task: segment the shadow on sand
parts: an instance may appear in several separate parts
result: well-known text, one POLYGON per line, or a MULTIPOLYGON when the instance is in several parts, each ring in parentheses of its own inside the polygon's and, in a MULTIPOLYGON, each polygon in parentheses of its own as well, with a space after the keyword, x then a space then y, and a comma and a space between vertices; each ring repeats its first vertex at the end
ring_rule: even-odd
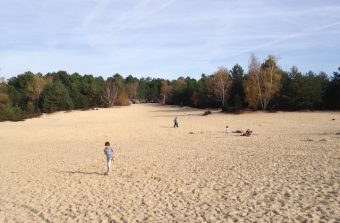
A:
POLYGON ((169 126, 161 125, 158 127, 163 128, 175 128, 173 126, 169 126))
POLYGON ((201 112, 201 110, 194 108, 177 108, 179 107, 172 109, 166 109, 154 110, 150 112, 170 112, 174 113, 185 112, 201 112))
POLYGON ((173 113, 188 112, 203 112, 203 110, 198 108, 194 108, 187 106, 183 106, 183 107, 175 105, 170 105, 152 104, 148 104, 150 107, 161 108, 163 109, 159 109, 150 111, 151 112, 169 112, 173 113))
POLYGON ((175 117, 175 116, 179 117, 183 117, 186 116, 184 117, 193 116, 202 116, 202 114, 179 114, 175 115, 155 115, 150 117, 175 117))
POLYGON ((77 171, 59 171, 56 173, 61 173, 76 174, 91 175, 97 175, 104 176, 105 174, 106 173, 98 172, 93 172, 77 171))

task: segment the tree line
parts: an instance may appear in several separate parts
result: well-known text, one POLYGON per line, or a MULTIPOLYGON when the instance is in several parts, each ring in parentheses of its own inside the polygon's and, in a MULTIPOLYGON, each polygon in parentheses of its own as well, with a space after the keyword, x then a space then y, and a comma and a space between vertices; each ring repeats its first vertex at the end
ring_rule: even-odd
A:
POLYGON ((121 74, 116 74, 106 79, 89 75, 81 75, 77 73, 69 74, 65 71, 54 72, 45 74, 28 72, 13 77, 6 81, 0 77, 0 120, 18 120, 46 113, 76 109, 88 109, 98 107, 111 107, 115 105, 128 105, 132 103, 158 102, 156 103, 203 108, 220 108, 227 112, 236 112, 243 109, 266 110, 321 110, 326 109, 331 110, 340 109, 340 68, 329 77, 324 71, 317 74, 311 71, 303 74, 294 66, 289 71, 285 71, 280 68, 275 57, 270 55, 262 61, 252 55, 250 61, 247 74, 239 64, 235 64, 230 71, 224 67, 220 67, 213 73, 208 75, 202 74, 199 80, 188 77, 180 77, 175 80, 148 77, 139 79, 130 75, 125 78, 121 74))

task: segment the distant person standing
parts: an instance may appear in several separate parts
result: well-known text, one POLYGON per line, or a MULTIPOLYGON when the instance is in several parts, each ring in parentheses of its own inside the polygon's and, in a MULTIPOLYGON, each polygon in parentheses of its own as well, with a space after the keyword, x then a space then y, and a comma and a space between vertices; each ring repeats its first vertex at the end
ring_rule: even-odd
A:
POLYGON ((177 127, 178 129, 178 124, 177 115, 174 120, 174 128, 176 128, 177 127))
POLYGON ((224 132, 224 135, 227 136, 229 135, 229 129, 228 125, 227 125, 224 132))
POLYGON ((110 142, 105 142, 104 154, 106 155, 107 161, 107 170, 106 175, 110 175, 108 174, 110 173, 112 168, 112 164, 114 153, 114 152, 111 146, 110 147, 110 142))

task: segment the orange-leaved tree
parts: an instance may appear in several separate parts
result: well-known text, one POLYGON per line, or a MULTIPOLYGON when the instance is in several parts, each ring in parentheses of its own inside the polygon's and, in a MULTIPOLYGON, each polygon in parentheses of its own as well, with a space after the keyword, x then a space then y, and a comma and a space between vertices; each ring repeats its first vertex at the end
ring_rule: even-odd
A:
POLYGON ((126 92, 122 91, 123 92, 119 92, 119 93, 116 100, 116 104, 120 106, 125 106, 129 105, 129 101, 128 94, 126 92))
POLYGON ((5 82, 0 82, 0 104, 5 104, 9 102, 9 96, 6 91, 6 87, 7 87, 5 82))

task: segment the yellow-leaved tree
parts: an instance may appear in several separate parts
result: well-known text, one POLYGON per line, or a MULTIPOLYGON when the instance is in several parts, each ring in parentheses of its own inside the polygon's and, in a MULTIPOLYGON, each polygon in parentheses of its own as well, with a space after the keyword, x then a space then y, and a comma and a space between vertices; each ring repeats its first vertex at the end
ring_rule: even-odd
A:
POLYGON ((1 78, 0 81, 0 104, 5 104, 9 102, 9 97, 6 91, 6 87, 7 87, 5 82, 1 82, 1 78))
POLYGON ((136 99, 138 94, 138 87, 139 85, 137 81, 133 82, 127 84, 128 98, 131 99, 136 99))
POLYGON ((169 85, 167 80, 162 80, 162 83, 160 95, 162 99, 162 102, 161 102, 163 105, 166 104, 166 100, 168 95, 169 95, 171 91, 171 87, 169 85))
POLYGON ((219 68, 213 75, 213 83, 212 81, 213 87, 213 91, 215 96, 217 97, 219 101, 221 101, 222 108, 224 108, 226 104, 229 94, 229 89, 231 85, 231 80, 229 77, 229 71, 224 67, 219 67, 219 68))
POLYGON ((36 102, 38 107, 39 105, 40 97, 45 87, 47 82, 41 73, 37 73, 39 74, 34 75, 33 80, 33 98, 36 102))
POLYGON ((276 58, 270 54, 267 59, 261 64, 255 56, 251 55, 249 66, 248 77, 244 82, 243 87, 244 85, 245 98, 249 106, 250 107, 256 109, 259 107, 264 110, 267 109, 268 104, 276 93, 280 90, 280 86, 281 74, 278 67, 276 58))

